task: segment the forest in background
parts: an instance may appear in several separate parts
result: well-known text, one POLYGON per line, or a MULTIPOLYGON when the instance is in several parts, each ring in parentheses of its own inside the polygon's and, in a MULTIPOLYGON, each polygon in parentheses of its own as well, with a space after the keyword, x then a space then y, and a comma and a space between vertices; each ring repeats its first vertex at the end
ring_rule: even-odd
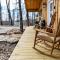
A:
POLYGON ((23 31, 23 25, 28 25, 26 26, 33 25, 34 24, 35 16, 36 16, 38 12, 28 12, 26 11, 25 2, 24 0, 0 0, 0 25, 8 25, 15 26, 13 25, 18 24, 20 27, 21 31, 23 31))

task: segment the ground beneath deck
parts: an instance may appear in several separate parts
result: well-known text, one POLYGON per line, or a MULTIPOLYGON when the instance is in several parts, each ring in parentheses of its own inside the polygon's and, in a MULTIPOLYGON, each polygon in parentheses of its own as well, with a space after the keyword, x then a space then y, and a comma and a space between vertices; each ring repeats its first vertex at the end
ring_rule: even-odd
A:
POLYGON ((18 33, 20 34, 14 34, 14 32, 19 32, 20 31, 19 27, 9 26, 0 26, 0 60, 8 60, 16 45, 20 38, 22 34, 18 33), (1 36, 1 33, 12 33, 10 34, 6 34, 8 35, 2 34, 1 36))
POLYGON ((60 60, 60 59, 59 59, 45 55, 45 54, 40 53, 35 49, 33 47, 35 34, 35 29, 34 31, 33 27, 27 27, 21 38, 18 43, 13 52, 9 59, 10 60, 60 60))
POLYGON ((2 41, 2 43, 0 40, 0 60, 8 60, 15 47, 17 43, 12 44, 7 42, 2 41))

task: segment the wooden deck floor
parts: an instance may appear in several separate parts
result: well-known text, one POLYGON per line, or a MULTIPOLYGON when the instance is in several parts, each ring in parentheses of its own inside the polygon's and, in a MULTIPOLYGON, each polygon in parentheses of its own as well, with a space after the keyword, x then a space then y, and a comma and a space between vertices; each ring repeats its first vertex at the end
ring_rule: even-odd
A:
POLYGON ((34 32, 33 27, 27 27, 21 38, 18 43, 13 52, 9 59, 10 60, 59 60, 54 58, 53 58, 39 53, 39 52, 34 49, 33 48, 34 40, 35 34, 35 30, 34 32))

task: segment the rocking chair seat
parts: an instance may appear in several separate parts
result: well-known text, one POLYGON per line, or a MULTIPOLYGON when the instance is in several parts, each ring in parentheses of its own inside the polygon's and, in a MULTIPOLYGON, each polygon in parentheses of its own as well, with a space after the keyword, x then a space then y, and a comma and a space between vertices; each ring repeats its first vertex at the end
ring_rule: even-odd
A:
MULTIPOLYGON (((43 33, 39 33, 37 36, 37 38, 42 39, 40 40, 46 41, 52 43, 54 42, 54 37, 49 36, 48 34, 43 33)), ((57 37, 56 40, 56 42, 60 40, 60 37, 57 37)))

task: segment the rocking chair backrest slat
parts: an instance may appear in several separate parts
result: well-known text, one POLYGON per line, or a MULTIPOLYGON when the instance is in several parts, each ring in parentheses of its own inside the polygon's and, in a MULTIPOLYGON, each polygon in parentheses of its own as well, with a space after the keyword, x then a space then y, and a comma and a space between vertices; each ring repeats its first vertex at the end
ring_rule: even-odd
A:
POLYGON ((60 35, 60 18, 59 20, 56 33, 56 37, 59 37, 60 35))

